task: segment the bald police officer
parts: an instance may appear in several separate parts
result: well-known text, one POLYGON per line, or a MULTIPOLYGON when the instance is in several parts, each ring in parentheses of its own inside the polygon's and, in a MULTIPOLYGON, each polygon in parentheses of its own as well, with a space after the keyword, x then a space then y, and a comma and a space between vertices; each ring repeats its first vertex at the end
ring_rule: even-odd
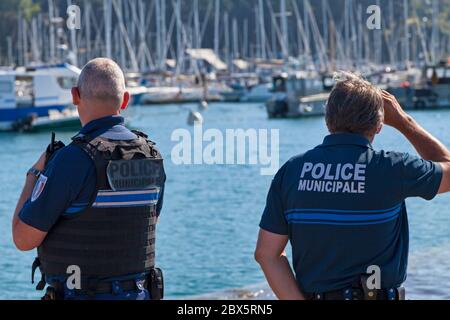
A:
POLYGON ((450 151, 423 128, 409 115, 404 112, 394 97, 352 74, 343 74, 331 93, 327 104, 326 121, 330 133, 318 147, 288 161, 277 173, 272 183, 260 225, 260 232, 255 255, 272 289, 279 299, 352 300, 396 300, 404 298, 404 290, 400 287, 406 278, 408 254, 408 221, 405 199, 411 197, 420 197, 430 201, 438 194, 450 191, 450 151), (414 146, 421 158, 406 153, 378 151, 371 146, 375 136, 381 131, 383 123, 400 131, 414 146), (288 241, 292 244, 293 272, 284 252, 288 241))
POLYGON ((33 265, 33 275, 38 267, 43 275, 36 288, 42 291, 48 284, 45 299, 162 299, 162 273, 155 266, 155 226, 162 207, 165 178, 162 156, 144 133, 128 131, 120 114, 127 106, 130 97, 126 90, 124 74, 118 65, 110 59, 99 58, 91 61, 84 67, 79 78, 78 87, 72 90, 73 102, 77 106, 83 127, 71 144, 52 154, 45 152, 27 174, 26 183, 17 205, 13 220, 13 238, 18 249, 26 251, 37 248, 38 256, 33 265))

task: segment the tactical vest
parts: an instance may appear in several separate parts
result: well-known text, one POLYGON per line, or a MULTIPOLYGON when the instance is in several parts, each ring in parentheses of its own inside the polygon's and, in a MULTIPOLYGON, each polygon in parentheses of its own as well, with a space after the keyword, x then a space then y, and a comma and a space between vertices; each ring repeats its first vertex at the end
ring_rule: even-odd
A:
POLYGON ((135 132, 139 139, 128 141, 115 141, 100 137, 92 139, 86 136, 78 136, 74 138, 72 144, 82 149, 92 160, 95 165, 97 179, 96 192, 86 210, 71 217, 61 217, 50 231, 38 250, 38 256, 41 271, 44 276, 68 276, 68 266, 78 266, 83 280, 96 279, 100 280, 112 277, 149 272, 155 265, 155 227, 157 220, 157 205, 160 191, 165 179, 162 156, 143 133, 135 132))

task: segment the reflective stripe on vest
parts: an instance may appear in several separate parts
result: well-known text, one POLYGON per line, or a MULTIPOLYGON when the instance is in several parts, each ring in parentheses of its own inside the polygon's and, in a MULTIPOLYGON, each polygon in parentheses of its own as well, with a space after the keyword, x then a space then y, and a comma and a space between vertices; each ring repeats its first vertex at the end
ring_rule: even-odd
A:
POLYGON ((98 192, 96 199, 92 206, 97 208, 112 207, 128 207, 133 206, 152 205, 156 205, 159 199, 160 188, 156 188, 152 190, 128 191, 117 191, 103 190, 98 192))

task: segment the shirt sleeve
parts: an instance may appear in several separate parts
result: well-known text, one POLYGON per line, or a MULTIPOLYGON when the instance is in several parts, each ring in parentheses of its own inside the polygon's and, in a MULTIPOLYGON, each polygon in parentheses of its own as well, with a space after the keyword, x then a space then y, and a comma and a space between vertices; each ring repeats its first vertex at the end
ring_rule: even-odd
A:
POLYGON ((260 228, 265 230, 269 232, 281 235, 288 235, 288 224, 284 215, 284 207, 282 202, 281 189, 282 180, 285 170, 286 165, 281 168, 272 181, 270 189, 268 193, 266 204, 261 220, 260 224, 260 228))
POLYGON ((432 200, 437 195, 443 176, 442 167, 437 163, 431 161, 427 161, 415 156, 404 154, 402 164, 402 190, 404 198, 415 197, 420 197, 426 200, 432 200))
POLYGON ((68 146, 57 153, 48 164, 45 170, 37 182, 34 189, 31 197, 25 204, 19 214, 20 220, 29 225, 44 232, 48 232, 51 228, 79 196, 83 192, 90 188, 95 192, 95 167, 89 158, 82 150, 75 146, 68 146))

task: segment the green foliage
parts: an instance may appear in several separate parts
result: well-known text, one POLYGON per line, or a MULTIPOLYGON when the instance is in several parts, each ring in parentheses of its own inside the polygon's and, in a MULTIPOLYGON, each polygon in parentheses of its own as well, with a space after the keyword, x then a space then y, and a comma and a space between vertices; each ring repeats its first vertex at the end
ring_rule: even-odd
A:
MULTIPOLYGON (((432 21, 431 17, 432 15, 432 4, 431 0, 413 0, 413 6, 416 8, 418 17, 421 21, 424 24, 428 27, 431 27, 432 21), (430 18, 424 18, 428 16, 430 18)), ((445 34, 450 35, 450 0, 439 0, 439 14, 438 19, 441 32, 445 34)))
POLYGON ((38 3, 34 3, 34 1, 32 0, 20 0, 19 7, 21 11, 22 11, 24 16, 27 21, 30 21, 32 17, 36 14, 40 12, 40 4, 38 3))

